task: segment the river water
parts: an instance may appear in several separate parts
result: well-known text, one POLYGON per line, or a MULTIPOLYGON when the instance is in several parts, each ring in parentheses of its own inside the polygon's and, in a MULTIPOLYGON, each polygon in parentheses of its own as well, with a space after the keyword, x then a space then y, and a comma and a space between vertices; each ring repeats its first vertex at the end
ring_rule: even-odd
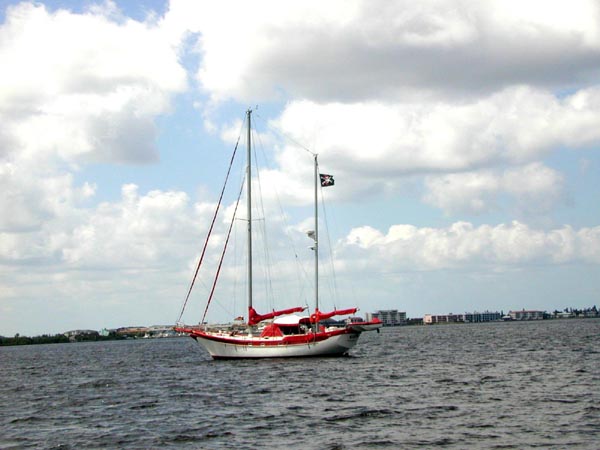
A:
POLYGON ((0 449, 38 448, 59 449, 103 448, 153 449, 168 448, 295 448, 310 449, 399 448, 516 448, 600 448, 600 319, 386 328, 380 334, 365 333, 350 357, 288 360, 214 361, 190 338, 45 345, 0 348, 0 449))

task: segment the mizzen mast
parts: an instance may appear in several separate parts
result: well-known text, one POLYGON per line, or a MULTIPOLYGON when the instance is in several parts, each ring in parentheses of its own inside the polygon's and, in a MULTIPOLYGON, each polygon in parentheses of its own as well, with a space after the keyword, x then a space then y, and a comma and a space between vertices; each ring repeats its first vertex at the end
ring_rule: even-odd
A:
POLYGON ((248 262, 247 266, 248 286, 248 312, 253 308, 253 286, 252 282, 253 278, 252 267, 252 207, 251 184, 251 118, 252 110, 248 108, 247 113, 247 171, 246 175, 247 187, 247 218, 248 222, 247 233, 248 231, 247 238, 248 262))

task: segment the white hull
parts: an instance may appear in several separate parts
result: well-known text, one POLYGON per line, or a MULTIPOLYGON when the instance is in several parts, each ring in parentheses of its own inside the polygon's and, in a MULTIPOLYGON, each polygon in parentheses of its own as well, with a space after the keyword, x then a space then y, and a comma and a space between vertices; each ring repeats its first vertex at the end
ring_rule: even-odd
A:
POLYGON ((345 354, 356 345, 359 337, 359 333, 347 333, 333 336, 324 340, 316 342, 293 344, 266 345, 261 343, 260 339, 256 339, 256 343, 236 343, 222 342, 210 339, 197 335, 193 336, 198 343, 207 350, 210 355, 216 359, 253 358, 278 358, 301 357, 328 356, 340 356, 345 354))

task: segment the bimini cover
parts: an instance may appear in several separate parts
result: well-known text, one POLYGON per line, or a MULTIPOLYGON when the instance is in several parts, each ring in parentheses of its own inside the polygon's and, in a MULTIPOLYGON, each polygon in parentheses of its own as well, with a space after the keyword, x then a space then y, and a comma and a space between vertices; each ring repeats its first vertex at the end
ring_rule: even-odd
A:
POLYGON ((282 331, 278 325, 271 323, 264 327, 264 328, 261 334, 261 337, 278 337, 283 336, 283 335, 282 331))
POLYGON ((276 318, 273 322, 278 325, 289 326, 298 325, 301 323, 305 323, 309 321, 309 317, 305 316, 299 316, 295 314, 276 318))

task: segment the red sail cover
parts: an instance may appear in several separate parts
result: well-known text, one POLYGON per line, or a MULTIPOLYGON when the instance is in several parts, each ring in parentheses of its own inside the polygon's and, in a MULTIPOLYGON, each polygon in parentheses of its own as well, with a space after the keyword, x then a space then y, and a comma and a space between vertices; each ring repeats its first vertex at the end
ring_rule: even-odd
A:
POLYGON ((262 321, 269 319, 285 314, 289 314, 297 312, 301 312, 305 310, 305 307, 296 307, 278 311, 274 311, 270 313, 264 314, 258 314, 254 308, 250 306, 249 311, 249 315, 248 324, 253 325, 257 324, 262 321))
POLYGON ((355 308, 348 308, 350 309, 339 310, 335 310, 331 312, 327 313, 322 312, 317 309, 314 314, 311 315, 310 318, 311 323, 317 323, 322 320, 328 319, 334 316, 339 315, 343 315, 354 314, 359 309, 355 308))

